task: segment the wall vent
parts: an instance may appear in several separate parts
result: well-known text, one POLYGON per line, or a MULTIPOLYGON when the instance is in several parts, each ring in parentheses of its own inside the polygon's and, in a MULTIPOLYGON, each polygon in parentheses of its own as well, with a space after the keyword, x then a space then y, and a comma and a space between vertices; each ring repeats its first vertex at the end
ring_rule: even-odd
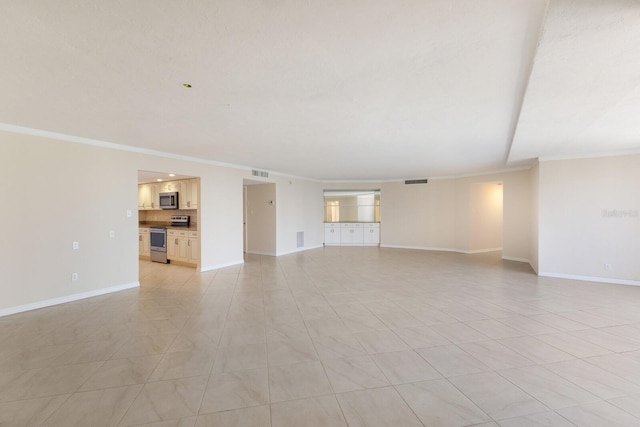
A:
POLYGON ((263 171, 254 169, 252 171, 252 176, 259 177, 267 178, 269 177, 269 173, 267 171, 263 171))
POLYGON ((404 183, 407 184, 426 184, 428 183, 428 179, 415 179, 413 180, 405 180, 404 183))
POLYGON ((297 232, 297 248, 301 248, 304 247, 304 232, 297 232))

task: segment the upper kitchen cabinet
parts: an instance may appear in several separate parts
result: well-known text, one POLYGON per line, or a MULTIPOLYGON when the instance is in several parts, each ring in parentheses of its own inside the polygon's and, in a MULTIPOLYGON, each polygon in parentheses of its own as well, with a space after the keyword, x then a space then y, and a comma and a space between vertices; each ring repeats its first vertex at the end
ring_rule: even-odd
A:
POLYGON ((167 182, 162 182, 156 185, 159 185, 159 192, 179 192, 180 190, 180 181, 165 181, 167 182))
POLYGON ((199 178, 192 178, 194 179, 183 180, 179 181, 179 197, 178 195, 179 205, 180 209, 198 209, 199 185, 199 178))
POLYGON ((138 190, 138 210, 144 210, 159 209, 158 193, 158 185, 151 183, 147 184, 143 184, 139 185, 138 190))

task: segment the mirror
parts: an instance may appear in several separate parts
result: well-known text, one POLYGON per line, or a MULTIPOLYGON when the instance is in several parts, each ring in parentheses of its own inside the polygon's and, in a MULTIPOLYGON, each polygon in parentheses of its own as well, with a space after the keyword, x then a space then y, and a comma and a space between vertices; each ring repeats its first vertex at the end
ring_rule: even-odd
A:
POLYGON ((380 190, 324 190, 324 196, 325 222, 380 222, 380 190))

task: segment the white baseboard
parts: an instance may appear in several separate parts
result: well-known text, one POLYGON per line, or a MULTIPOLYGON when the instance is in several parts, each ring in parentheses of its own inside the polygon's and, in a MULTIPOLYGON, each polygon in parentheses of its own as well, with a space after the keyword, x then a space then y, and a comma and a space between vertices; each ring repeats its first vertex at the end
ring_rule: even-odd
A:
POLYGON ((476 250, 466 250, 451 248, 424 247, 414 246, 391 245, 381 244, 380 247, 389 248, 405 249, 418 250, 435 251, 446 252, 450 252, 466 254, 474 254, 491 252, 498 251, 502 250, 502 248, 492 248, 476 250))
POLYGON ((531 262, 529 259, 514 257, 507 256, 503 256, 502 259, 505 260, 511 261, 522 262, 526 263, 531 264, 531 262))
POLYGON ((413 250, 438 251, 443 252, 456 252, 460 253, 460 251, 456 249, 448 248, 423 247, 419 246, 413 246, 395 245, 391 245, 381 244, 380 247, 383 248, 408 249, 413 250))
POLYGON ((0 317, 14 314, 38 309, 56 305, 75 301, 111 293, 133 288, 140 286, 140 283, 137 281, 129 283, 82 293, 74 294, 56 298, 3 309, 0 309, 0 317))
POLYGON ((636 286, 640 286, 640 281, 634 280, 620 279, 578 275, 559 273, 543 272, 539 272, 538 275, 542 277, 546 277, 566 279, 583 281, 603 283, 626 285, 636 286))
POLYGON ((209 266, 205 266, 201 267, 200 272, 204 272, 214 270, 235 266, 239 265, 244 264, 244 260, 240 260, 238 261, 234 261, 227 263, 213 265, 209 266))
POLYGON ((278 252, 275 256, 279 256, 291 254, 305 251, 313 249, 323 248, 323 245, 318 245, 316 246, 312 246, 300 248, 296 248, 296 249, 290 251, 278 252))
POLYGON ((276 253, 270 252, 252 251, 246 251, 247 254, 255 255, 268 256, 277 256, 276 253))

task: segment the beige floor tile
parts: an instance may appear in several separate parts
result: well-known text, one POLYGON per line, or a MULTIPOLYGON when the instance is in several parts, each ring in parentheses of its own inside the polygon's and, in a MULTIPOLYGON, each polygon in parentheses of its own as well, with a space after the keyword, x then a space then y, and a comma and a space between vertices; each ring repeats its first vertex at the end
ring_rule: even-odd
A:
POLYGON ((290 400, 317 396, 331 394, 332 390, 330 384, 323 367, 320 362, 310 362, 269 368, 269 381, 270 399, 272 403, 280 402, 290 400))
POLYGON ((538 364, 545 364, 574 359, 575 357, 534 337, 526 336, 528 337, 523 337, 509 338, 496 341, 514 351, 515 351, 530 360, 538 364))
POLYGON ((508 381, 493 372, 460 376, 448 380, 484 411, 495 420, 519 416, 548 411, 547 407, 508 381))
POLYGON ((561 316, 557 314, 549 313, 545 313, 543 314, 536 314, 529 317, 534 320, 552 327, 560 331, 568 332, 580 330, 589 329, 590 327, 582 323, 577 322, 561 316))
POLYGON ((70 395, 60 395, 58 396, 26 400, 21 400, 10 402, 0 403, 0 426, 9 426, 20 427, 39 426, 68 399, 70 395))
POLYGON ((541 413, 535 414, 501 420, 499 424, 502 427, 540 427, 544 426, 563 427, 575 427, 575 425, 563 417, 554 412, 545 412, 541 413))
POLYGON ((205 389, 208 377, 194 377, 182 379, 147 383, 126 413, 121 422, 122 427, 194 416, 197 414, 205 389))
POLYGON ((286 321, 281 320, 274 323, 267 324, 266 331, 266 338, 268 343, 272 342, 308 339, 309 335, 307 328, 304 322, 296 317, 294 317, 286 321))
POLYGON ((600 400, 599 398, 565 379, 541 366, 534 366, 521 368, 504 370, 498 372, 498 374, 505 378, 550 408, 555 409, 583 404, 600 400))
POLYGON ((611 353, 611 351, 597 345, 576 337, 567 333, 556 333, 558 334, 540 335, 535 337, 544 342, 576 357, 579 358, 591 357, 611 353))
POLYGON ((171 352, 164 355, 149 379, 149 381, 156 381, 206 375, 210 373, 215 357, 215 353, 212 354, 206 351, 185 351, 181 352, 171 352))
POLYGON ((394 329, 394 333, 400 337, 408 346, 414 349, 424 348, 452 344, 449 340, 436 332, 431 328, 427 326, 421 326, 417 327, 394 329))
POLYGON ((29 371, 25 371, 11 381, 5 384, 0 392, 0 401, 9 401, 42 397, 73 393, 96 371, 103 362, 95 362, 83 364, 57 366, 49 368, 45 368, 29 371))
POLYGON ((347 334, 343 335, 318 337, 313 339, 313 342, 320 359, 325 360, 339 358, 360 356, 367 354, 353 334, 347 334))
POLYGON ((560 332, 560 330, 546 324, 538 321, 530 317, 517 315, 519 316, 511 316, 498 318, 497 320, 502 323, 527 335, 533 335, 548 334, 560 332))
POLYGON ((161 354, 165 353, 176 337, 176 334, 164 334, 160 335, 135 336, 128 339, 111 358, 115 359, 149 355, 161 354))
POLYGON ((582 388, 603 399, 609 399, 626 395, 640 393, 640 386, 630 382, 625 379, 604 370, 583 360, 571 360, 568 361, 545 365, 546 368, 582 388))
POLYGON ((441 375, 427 362, 413 350, 407 350, 407 351, 380 353, 373 355, 373 359, 380 368, 386 377, 390 380, 391 384, 403 384, 413 382, 423 381, 441 378, 441 375))
MULTIPOLYGON (((601 329, 591 329, 587 330, 577 331, 569 333, 573 336, 616 353, 640 350, 640 340, 623 337, 611 334, 601 329)), ((640 338, 640 329, 636 337, 636 338, 640 338)))
POLYGON ((270 410, 270 406, 266 405, 265 406, 255 407, 209 414, 201 415, 197 417, 196 427, 268 427, 271 425, 270 410))
POLYGON ((269 397, 268 376, 267 369, 258 369, 253 370, 217 373, 211 374, 202 402, 200 409, 200 414, 244 408, 254 406, 261 406, 269 403, 269 397))
POLYGON ((465 426, 489 421, 490 419, 482 410, 446 380, 440 379, 396 386, 397 390, 413 411, 425 425, 434 426, 465 426))
POLYGON ((216 357, 213 368, 213 372, 224 372, 262 368, 267 367, 267 360, 266 343, 260 344, 252 344, 232 346, 219 348, 216 357))
POLYGON ((353 334, 368 354, 406 350, 410 349, 392 330, 381 330, 379 331, 372 331, 353 334))
POLYGON ((295 339, 272 342, 267 343, 267 353, 269 366, 275 366, 288 365, 298 363, 317 361, 319 359, 312 341, 309 337, 302 339, 295 339))
POLYGON ((136 427, 194 427, 198 417, 194 416, 192 417, 188 417, 170 420, 150 423, 138 426, 136 427))
POLYGON ((380 388, 365 390, 351 392, 337 395, 338 401, 348 424, 351 427, 368 427, 389 426, 418 427, 423 425, 393 387, 380 388))
POLYGON ((631 427, 640 425, 640 419, 626 412, 607 402, 602 401, 563 409, 556 411, 561 415, 576 425, 580 426, 589 427, 616 426, 627 426, 631 427))
POLYGON ((431 326, 431 328, 455 344, 468 342, 485 341, 491 339, 480 332, 461 322, 454 323, 440 324, 431 326))
POLYGON ((389 381, 374 361, 371 356, 366 355, 337 359, 330 359, 323 361, 326 374, 329 379, 334 392, 337 393, 386 386, 390 384, 389 381))
POLYGON ((475 321, 465 322, 466 325, 480 332, 491 339, 498 339, 521 336, 526 335, 518 329, 515 329, 495 319, 486 319, 475 321))
POLYGON ((68 398, 64 403, 43 425, 51 427, 58 426, 62 427, 71 426, 89 426, 96 427, 117 426, 123 416, 137 396, 143 386, 139 385, 121 387, 75 393, 68 398))
POLYGON ((458 345, 461 349, 470 354, 493 370, 504 369, 525 366, 530 366, 536 363, 503 345, 497 341, 481 341, 483 342, 465 343, 458 345))
POLYGON ((614 354, 594 357, 584 359, 584 361, 636 384, 636 385, 640 385, 640 361, 630 357, 626 354, 614 354))
POLYGON ((330 317, 328 318, 317 318, 305 320, 306 325, 310 336, 313 337, 328 336, 349 333, 350 331, 342 320, 337 317, 330 317))
POLYGON ((608 400, 608 402, 623 410, 640 419, 640 394, 634 394, 628 396, 620 397, 608 400))
POLYGON ((442 375, 446 377, 491 371, 489 367, 457 346, 452 345, 443 346, 421 349, 416 350, 424 359, 442 375))
POLYGON ((586 311, 570 311, 566 312, 558 313, 558 314, 563 317, 586 325, 592 328, 599 328, 619 325, 619 323, 613 320, 603 317, 597 315, 593 313, 586 311))
POLYGON ((298 427, 302 426, 309 427, 334 427, 347 426, 335 396, 321 396, 312 398, 272 404, 271 411, 272 427, 298 427))
POLYGON ((103 388, 118 387, 127 385, 142 384, 146 383, 152 373, 162 358, 161 354, 123 359, 116 359, 107 361, 98 368, 95 372, 79 389, 81 391, 95 390, 103 388))

